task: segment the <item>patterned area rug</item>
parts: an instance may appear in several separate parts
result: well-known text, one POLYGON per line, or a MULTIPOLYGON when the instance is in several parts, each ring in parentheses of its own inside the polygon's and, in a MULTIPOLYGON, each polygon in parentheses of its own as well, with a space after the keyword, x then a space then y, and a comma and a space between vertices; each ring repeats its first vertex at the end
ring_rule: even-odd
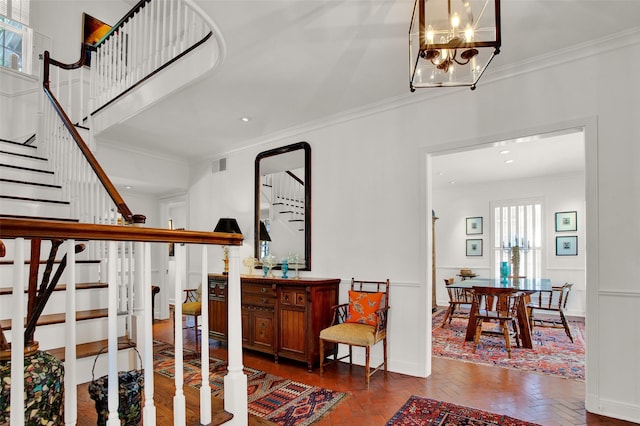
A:
MULTIPOLYGON (((311 424, 329 411, 346 395, 342 392, 338 392, 289 380, 254 369, 245 366, 244 371, 248 378, 248 411, 252 414, 283 426, 305 426, 311 424)), ((154 340, 154 368, 155 372, 171 378, 175 376, 174 361, 174 345, 154 340)), ((197 388, 201 386, 200 355, 185 348, 183 357, 184 363, 184 383, 197 388)), ((226 372, 226 361, 210 357, 210 385, 212 389, 212 395, 223 398, 224 376, 226 372)))
POLYGON ((433 326, 432 343, 434 356, 527 371, 559 376, 565 378, 583 381, 585 376, 584 367, 585 352, 584 335, 584 321, 569 321, 574 343, 571 342, 562 329, 534 327, 533 338, 534 349, 517 348, 514 341, 512 345, 512 358, 508 359, 503 337, 482 335, 475 354, 472 353, 473 342, 464 342, 467 323, 467 319, 459 318, 453 318, 451 323, 441 327, 445 309, 439 309, 433 316, 433 326))
POLYGON ((498 425, 511 426, 535 426, 537 424, 519 420, 508 416, 488 412, 432 399, 419 397, 414 395, 410 397, 403 407, 388 421, 387 426, 410 426, 428 425, 457 426, 461 425, 470 426, 498 425))

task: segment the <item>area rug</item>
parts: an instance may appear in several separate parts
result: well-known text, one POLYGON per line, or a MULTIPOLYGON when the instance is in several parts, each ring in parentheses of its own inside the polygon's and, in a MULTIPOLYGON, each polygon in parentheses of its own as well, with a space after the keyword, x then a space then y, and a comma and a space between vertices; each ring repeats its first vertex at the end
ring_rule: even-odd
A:
POLYGON ((537 424, 520 420, 504 415, 497 414, 436 400, 412 395, 401 409, 388 421, 387 426, 410 426, 431 425, 454 426, 465 425, 482 426, 486 425, 523 426, 537 426, 537 424))
POLYGON ((481 339, 475 354, 472 353, 473 342, 464 342, 465 333, 468 319, 454 317, 451 323, 441 327, 445 309, 440 309, 433 314, 432 343, 434 356, 514 369, 552 375, 572 379, 584 381, 585 373, 584 363, 585 359, 584 322, 580 321, 569 321, 574 343, 569 340, 563 329, 534 327, 532 338, 534 349, 518 348, 512 343, 512 359, 508 358, 503 337, 483 335, 481 339))
MULTIPOLYGON (((306 426, 317 420, 329 411, 344 397, 345 393, 300 383, 245 366, 244 371, 248 378, 248 409, 249 413, 268 420, 282 426, 306 426)), ((175 378, 174 357, 174 345, 158 341, 154 341, 154 371, 167 377, 175 378)), ((184 384, 197 388, 201 387, 200 355, 190 350, 185 349, 183 354, 184 370, 184 384)), ((210 356, 210 385, 214 396, 222 398, 224 393, 224 376, 226 372, 226 361, 210 356)))

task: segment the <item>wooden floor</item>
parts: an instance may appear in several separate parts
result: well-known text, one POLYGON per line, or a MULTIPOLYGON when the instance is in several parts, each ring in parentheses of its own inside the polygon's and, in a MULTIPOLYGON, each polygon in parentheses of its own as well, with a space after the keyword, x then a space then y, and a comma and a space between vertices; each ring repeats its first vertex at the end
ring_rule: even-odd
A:
MULTIPOLYGON (((524 420, 550 426, 589 425, 632 425, 636 424, 587 413, 584 408, 585 390, 583 382, 564 379, 549 376, 438 358, 432 358, 433 374, 428 378, 418 378, 395 373, 377 372, 371 379, 370 390, 366 390, 362 367, 352 367, 340 363, 329 367, 321 378, 317 370, 308 374, 305 364, 281 359, 279 364, 275 364, 272 357, 245 351, 244 365, 301 382, 345 392, 349 395, 331 411, 316 422, 313 426, 384 425, 412 394, 418 395, 508 415, 524 420)), ((95 425, 96 414, 85 385, 79 385, 79 425, 95 425)), ((156 321, 154 328, 154 338, 168 342, 173 342, 171 320, 156 321)), ((226 359, 226 348, 214 340, 210 340, 210 353, 216 357, 226 359)), ((193 348, 194 342, 192 334, 188 332, 184 343, 186 348, 193 348)), ((171 419, 158 417, 158 425, 172 424, 171 419)), ((270 424, 250 417, 250 425, 270 424)))

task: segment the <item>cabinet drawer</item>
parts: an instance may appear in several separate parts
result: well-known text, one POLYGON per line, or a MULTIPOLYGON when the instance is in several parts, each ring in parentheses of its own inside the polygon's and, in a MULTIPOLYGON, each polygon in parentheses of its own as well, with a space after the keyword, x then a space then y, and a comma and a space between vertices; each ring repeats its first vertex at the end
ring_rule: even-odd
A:
POLYGON ((273 297, 268 296, 259 294, 247 294, 243 293, 241 297, 243 305, 253 305, 274 308, 276 299, 273 297))
POLYGON ((304 307, 306 304, 306 292, 304 291, 293 290, 283 289, 281 293, 280 301, 282 305, 304 307))
POLYGON ((256 295, 262 295, 266 297, 276 297, 276 292, 274 288, 270 285, 250 284, 244 284, 241 286, 242 296, 251 294, 256 295))

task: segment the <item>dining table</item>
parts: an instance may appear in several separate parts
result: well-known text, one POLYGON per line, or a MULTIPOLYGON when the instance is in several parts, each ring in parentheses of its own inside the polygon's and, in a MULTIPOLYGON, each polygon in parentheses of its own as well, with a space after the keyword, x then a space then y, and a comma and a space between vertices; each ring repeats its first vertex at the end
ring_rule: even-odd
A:
MULTIPOLYGON (((519 302, 517 310, 519 332, 521 343, 524 348, 532 349, 533 345, 528 313, 526 305, 530 295, 537 292, 552 292, 552 287, 551 280, 544 278, 535 279, 523 278, 509 278, 505 281, 498 278, 479 278, 475 278, 463 280, 449 285, 450 288, 460 288, 472 290, 475 287, 508 288, 512 288, 520 290, 524 295, 519 302)), ((476 307, 472 304, 469 316, 465 337, 465 341, 473 341, 475 332, 475 314, 476 307)))

